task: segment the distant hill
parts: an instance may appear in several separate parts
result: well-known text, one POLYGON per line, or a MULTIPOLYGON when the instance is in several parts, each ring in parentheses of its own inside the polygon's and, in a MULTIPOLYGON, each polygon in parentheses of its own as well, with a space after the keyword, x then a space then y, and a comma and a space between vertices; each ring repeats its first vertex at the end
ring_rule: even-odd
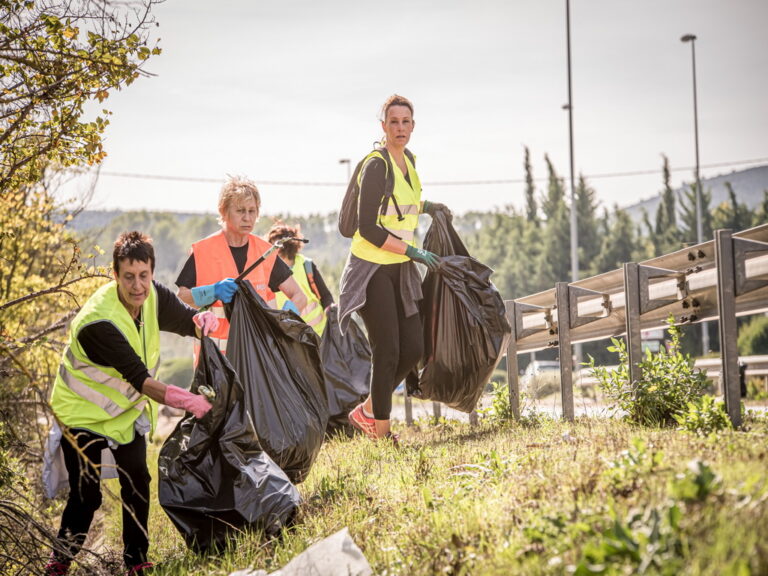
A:
MULTIPOLYGON (((702 179, 702 189, 711 192, 712 198, 710 207, 713 211, 717 206, 728 199, 728 195, 725 183, 730 182, 736 194, 738 201, 746 205, 753 210, 762 202, 764 191, 768 189, 768 165, 733 172, 723 175, 702 179)), ((643 215, 643 208, 648 213, 650 222, 655 222, 655 216, 661 197, 661 191, 656 196, 632 205, 623 208, 636 223, 642 221, 643 215)), ((679 200, 682 192, 688 185, 675 190, 679 200)))

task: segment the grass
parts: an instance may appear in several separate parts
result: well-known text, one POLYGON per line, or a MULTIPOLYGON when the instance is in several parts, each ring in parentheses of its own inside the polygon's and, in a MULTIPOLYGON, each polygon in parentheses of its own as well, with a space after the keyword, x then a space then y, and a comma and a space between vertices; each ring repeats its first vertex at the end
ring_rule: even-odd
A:
MULTIPOLYGON (((456 421, 420 422, 409 428, 400 425, 403 447, 399 450, 361 438, 333 439, 325 443, 307 480, 299 487, 304 501, 296 524, 278 540, 267 541, 260 533, 245 533, 233 540, 231 548, 218 556, 200 557, 190 552, 153 495, 150 524, 151 560, 164 562, 158 575, 224 575, 247 567, 274 571, 311 545, 346 526, 377 575, 416 575, 660 574, 743 575, 768 573, 768 478, 765 473, 768 456, 768 420, 749 416, 745 431, 725 432, 705 438, 673 430, 633 427, 614 419, 583 419, 571 424, 536 414, 521 423, 497 424, 485 419, 476 427, 456 421)), ((117 552, 121 549, 119 507, 105 499, 104 546, 117 552)), ((156 458, 160 443, 151 448, 151 469, 156 482, 156 458)))

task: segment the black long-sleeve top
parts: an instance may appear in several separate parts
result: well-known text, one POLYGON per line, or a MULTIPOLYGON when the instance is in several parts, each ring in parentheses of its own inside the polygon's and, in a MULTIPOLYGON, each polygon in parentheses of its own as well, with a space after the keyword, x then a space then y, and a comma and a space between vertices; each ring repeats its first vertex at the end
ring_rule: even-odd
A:
MULTIPOLYGON (((150 374, 144 362, 134 350, 128 341, 112 322, 105 320, 92 323, 80 330, 77 338, 88 358, 95 364, 111 367, 118 371, 124 379, 140 392, 146 379, 150 374)), ((180 300, 171 290, 159 283, 152 281, 157 292, 158 306, 158 321, 160 330, 174 333, 184 336, 194 336, 196 331, 192 317, 198 312, 180 300)), ((135 318, 136 329, 140 329, 140 320, 135 318)))
MULTIPOLYGON (((387 168, 384 159, 374 157, 365 164, 361 181, 358 218, 358 224, 360 233, 363 238, 377 247, 381 247, 385 242, 389 233, 378 224, 379 215, 385 192, 386 176, 387 168)), ((407 173, 405 177, 410 185, 410 177, 407 173)))

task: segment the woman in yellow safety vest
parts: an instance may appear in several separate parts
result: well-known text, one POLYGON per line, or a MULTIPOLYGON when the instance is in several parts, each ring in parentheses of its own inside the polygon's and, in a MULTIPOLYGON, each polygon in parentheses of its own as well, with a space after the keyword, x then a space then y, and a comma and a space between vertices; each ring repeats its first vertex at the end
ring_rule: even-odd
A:
POLYGON ((381 126, 384 132, 383 147, 373 151, 365 159, 359 174, 358 229, 353 236, 350 254, 341 278, 339 306, 339 317, 342 330, 346 327, 352 312, 357 311, 365 323, 372 351, 372 373, 369 397, 349 413, 350 424, 372 439, 387 438, 397 444, 398 437, 390 431, 391 394, 408 372, 418 364, 423 352, 422 323, 417 303, 422 297, 420 276, 414 262, 425 264, 430 270, 439 267, 439 256, 416 247, 414 237, 420 213, 425 212, 431 215, 440 210, 450 217, 450 212, 443 204, 421 201, 422 190, 412 154, 406 148, 415 125, 412 102, 402 96, 393 95, 383 104, 381 116, 381 126))
POLYGON ((135 231, 122 234, 115 243, 113 253, 113 281, 96 290, 71 322, 68 341, 54 385, 50 403, 62 432, 61 448, 68 475, 70 493, 61 520, 57 546, 45 568, 45 576, 62 576, 68 573, 73 558, 83 545, 95 513, 101 504, 100 471, 103 450, 110 449, 117 466, 123 503, 123 557, 130 576, 137 576, 149 571, 147 527, 150 497, 150 474, 147 467, 145 435, 153 430, 157 416, 157 402, 186 410, 201 419, 212 407, 205 397, 155 379, 160 353, 160 330, 186 336, 207 334, 218 326, 218 318, 210 311, 200 313, 180 301, 170 289, 153 280, 155 257, 151 239, 135 231))
MULTIPOLYGON (((177 278, 178 295, 181 300, 194 307, 210 306, 219 319, 219 328, 211 335, 221 351, 226 352, 229 324, 225 316, 223 304, 230 302, 238 287, 233 279, 271 247, 269 243, 252 233, 259 216, 261 204, 259 191, 253 182, 243 178, 235 177, 229 179, 222 188, 219 196, 218 207, 221 230, 193 244, 190 255, 177 278)), ((270 307, 276 308, 275 293, 281 291, 293 302, 298 310, 303 310, 307 303, 307 298, 291 275, 291 270, 273 253, 246 276, 256 291, 270 307)), ((199 351, 199 345, 195 345, 195 359, 199 351)))
MULTIPOLYGON (((292 270, 293 276, 307 298, 308 303, 301 315, 302 319, 315 330, 318 336, 322 336, 327 322, 325 310, 334 303, 333 297, 323 279, 314 261, 300 253, 303 243, 302 241, 285 241, 278 253, 280 257, 292 270)), ((281 222, 276 222, 269 231, 268 236, 269 242, 273 244, 282 238, 301 238, 300 228, 288 226, 281 222)), ((292 307, 287 297, 281 293, 276 294, 277 307, 281 309, 292 307)))

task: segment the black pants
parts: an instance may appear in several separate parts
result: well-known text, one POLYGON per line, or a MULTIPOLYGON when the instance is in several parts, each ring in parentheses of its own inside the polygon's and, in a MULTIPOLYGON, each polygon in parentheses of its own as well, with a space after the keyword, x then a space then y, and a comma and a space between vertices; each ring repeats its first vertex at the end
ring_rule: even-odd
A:
POLYGON ((365 324, 372 350, 372 362, 371 393, 374 418, 378 420, 386 420, 390 418, 393 391, 402 380, 421 358, 423 351, 422 321, 418 313, 406 318, 404 312, 400 290, 400 277, 402 264, 381 265, 369 281, 366 293, 366 303, 359 312, 365 324))
MULTIPOLYGON (((108 446, 105 438, 87 431, 71 429, 69 433, 74 434, 81 456, 65 435, 62 439, 62 448, 69 477, 70 492, 62 517, 58 538, 69 552, 71 558, 80 550, 85 540, 95 512, 100 507, 102 500, 100 480, 101 451, 108 446)), ((146 562, 149 544, 147 533, 151 479, 146 462, 146 442, 144 436, 137 435, 132 442, 111 449, 117 465, 123 506, 122 517, 124 560, 127 568, 146 562)), ((60 557, 61 562, 69 559, 60 557)))

